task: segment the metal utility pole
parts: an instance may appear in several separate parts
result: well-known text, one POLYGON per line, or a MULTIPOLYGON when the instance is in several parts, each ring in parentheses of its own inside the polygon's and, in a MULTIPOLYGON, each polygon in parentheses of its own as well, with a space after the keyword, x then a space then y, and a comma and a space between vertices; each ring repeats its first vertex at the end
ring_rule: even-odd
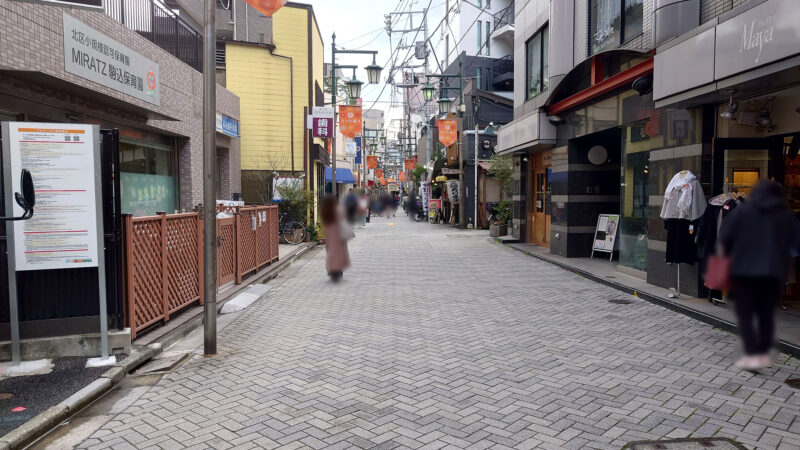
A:
POLYGON ((477 229, 478 211, 478 165, 479 143, 479 130, 478 123, 476 118, 475 126, 474 145, 474 174, 473 197, 473 209, 474 213, 473 220, 473 228, 477 229))
POLYGON ((336 137, 337 129, 336 125, 337 121, 337 89, 336 68, 335 59, 336 53, 335 40, 336 36, 333 32, 331 46, 332 50, 331 55, 331 102, 334 109, 334 114, 333 133, 330 141, 331 143, 331 161, 332 165, 331 174, 331 193, 338 198, 338 190, 336 184, 336 168, 337 164, 336 159, 336 137))
POLYGON ((216 304, 217 288, 217 257, 216 208, 216 85, 215 58, 216 45, 215 26, 216 0, 204 0, 204 22, 203 81, 203 204, 204 235, 204 355, 208 356, 217 354, 216 304))

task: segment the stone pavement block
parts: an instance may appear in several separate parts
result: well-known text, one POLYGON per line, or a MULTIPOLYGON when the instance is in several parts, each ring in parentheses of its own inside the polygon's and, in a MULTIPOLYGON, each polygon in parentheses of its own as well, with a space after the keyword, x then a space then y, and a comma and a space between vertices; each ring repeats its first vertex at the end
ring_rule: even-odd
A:
POLYGON ((492 242, 484 233, 395 219, 392 227, 378 217, 349 244, 353 265, 340 284, 332 284, 325 277, 323 248, 314 249, 274 280, 266 300, 254 303, 219 334, 219 355, 213 358, 190 358, 80 445, 84 448, 127 444, 139 448, 164 444, 222 448, 233 446, 339 448, 365 447, 444 448, 618 448, 630 441, 663 437, 729 435, 751 447, 800 446, 800 394, 782 383, 799 370, 797 361, 782 356, 774 369, 756 374, 734 370, 737 337, 641 300, 628 305, 611 304, 621 293, 492 242))

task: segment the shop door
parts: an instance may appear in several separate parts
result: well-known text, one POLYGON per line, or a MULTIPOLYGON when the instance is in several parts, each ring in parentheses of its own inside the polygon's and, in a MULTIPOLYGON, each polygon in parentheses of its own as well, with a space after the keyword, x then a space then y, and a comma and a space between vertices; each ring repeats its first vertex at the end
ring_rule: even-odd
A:
POLYGON ((746 195, 759 179, 773 179, 782 182, 784 177, 784 166, 783 141, 779 138, 719 138, 714 140, 712 183, 712 195, 718 195, 724 192, 739 192, 746 195))
POLYGON ((546 211, 547 179, 547 170, 544 168, 534 169, 534 175, 533 179, 534 183, 533 204, 533 243, 538 245, 549 246, 549 229, 546 211))

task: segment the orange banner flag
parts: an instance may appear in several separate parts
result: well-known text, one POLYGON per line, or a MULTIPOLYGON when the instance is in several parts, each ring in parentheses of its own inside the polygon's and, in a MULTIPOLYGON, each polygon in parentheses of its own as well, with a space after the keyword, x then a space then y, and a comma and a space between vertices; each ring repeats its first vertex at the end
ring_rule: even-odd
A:
POLYGON ((269 17, 288 2, 288 0, 244 0, 252 7, 266 16, 269 17))
POLYGON ((379 178, 383 178, 384 176, 384 174, 383 169, 375 169, 375 176, 379 178))
POLYGON ((367 166, 369 169, 373 169, 377 168, 378 162, 378 157, 376 156, 367 156, 367 166))
POLYGON ((405 172, 400 172, 399 177, 400 182, 405 181, 406 177, 405 172))
POLYGON ((448 147, 453 144, 457 141, 457 120, 438 120, 438 138, 440 143, 446 147, 448 147))
POLYGON ((416 160, 414 159, 405 159, 404 166, 406 170, 412 170, 415 168, 416 164, 416 160))
POLYGON ((341 105, 339 108, 339 124, 341 132, 345 137, 353 138, 357 135, 361 134, 362 128, 362 110, 361 106, 349 106, 341 105))

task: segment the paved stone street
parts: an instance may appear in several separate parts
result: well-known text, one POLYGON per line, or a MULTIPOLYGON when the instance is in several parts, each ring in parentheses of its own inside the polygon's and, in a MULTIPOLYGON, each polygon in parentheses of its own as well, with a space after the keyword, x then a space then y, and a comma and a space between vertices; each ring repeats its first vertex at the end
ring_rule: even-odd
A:
POLYGON ((732 368, 738 348, 735 336, 583 278, 491 241, 487 232, 460 231, 447 226, 411 223, 399 216, 392 223, 378 218, 351 243, 352 268, 340 285, 329 284, 324 269, 324 249, 315 250, 274 281, 271 292, 220 333, 220 356, 206 359, 196 356, 168 375, 81 445, 93 448, 225 448, 285 447, 337 448, 354 447, 467 448, 619 448, 628 442, 663 437, 731 436, 751 448, 800 448, 800 396, 783 381, 800 373, 797 363, 782 355, 780 365, 756 375, 732 368), (611 299, 632 299, 632 304, 610 304, 611 299))

